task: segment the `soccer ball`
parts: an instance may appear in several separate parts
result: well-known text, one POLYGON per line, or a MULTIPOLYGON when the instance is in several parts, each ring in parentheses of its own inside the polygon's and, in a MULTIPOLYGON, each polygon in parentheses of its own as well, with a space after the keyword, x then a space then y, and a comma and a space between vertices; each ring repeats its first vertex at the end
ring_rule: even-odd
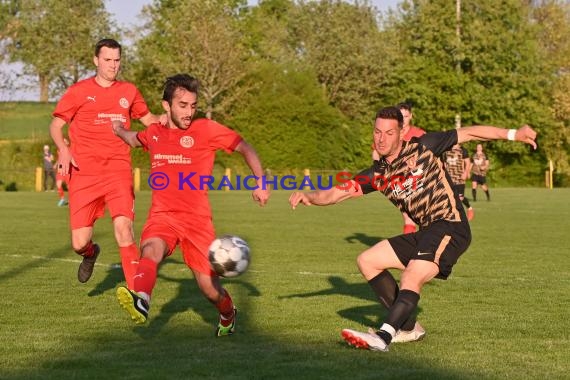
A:
POLYGON ((212 268, 219 276, 226 277, 235 277, 245 272, 249 266, 250 258, 250 249, 247 243, 239 237, 230 235, 225 235, 214 240, 209 247, 209 260, 212 268))

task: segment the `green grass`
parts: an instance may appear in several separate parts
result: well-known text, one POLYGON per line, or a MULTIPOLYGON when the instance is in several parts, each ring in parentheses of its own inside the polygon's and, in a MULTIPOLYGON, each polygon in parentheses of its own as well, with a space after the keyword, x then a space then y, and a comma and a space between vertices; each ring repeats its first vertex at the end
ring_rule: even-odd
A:
MULTIPOLYGON (((373 379, 390 378, 413 379, 568 379, 570 350, 568 309, 570 284, 567 243, 570 190, 498 189, 492 191, 493 202, 474 202, 473 243, 456 266, 450 280, 430 282, 421 294, 419 319, 428 332, 424 341, 392 346, 389 354, 349 349, 340 338, 341 328, 363 329, 376 323, 384 315, 356 268, 355 259, 359 252, 380 239, 400 233, 401 224, 399 213, 380 196, 373 195, 327 208, 311 207, 290 211, 287 202, 288 192, 275 192, 266 209, 254 205, 248 192, 211 192, 217 234, 234 233, 250 242, 253 260, 249 271, 241 277, 224 281, 240 310, 236 335, 217 339, 213 336, 217 315, 215 308, 202 298, 178 251, 161 267, 147 327, 135 327, 116 301, 114 291, 122 277, 108 217, 96 224, 96 240, 104 249, 91 281, 80 285, 75 278, 79 259, 69 248, 67 209, 56 208, 56 193, 0 193, 0 365, 1 379, 141 379, 177 378, 286 379, 373 379)), ((149 203, 150 193, 138 193, 136 231, 139 235, 149 203)))
POLYGON ((22 140, 43 141, 49 138, 49 125, 52 119, 51 114, 55 107, 55 103, 17 102, 0 102, 0 140, 22 140))

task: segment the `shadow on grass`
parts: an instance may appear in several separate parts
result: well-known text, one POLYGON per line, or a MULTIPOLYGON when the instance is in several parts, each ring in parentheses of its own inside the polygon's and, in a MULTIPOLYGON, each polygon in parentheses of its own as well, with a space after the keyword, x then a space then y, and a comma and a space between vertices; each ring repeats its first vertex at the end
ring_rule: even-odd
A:
MULTIPOLYGON (((346 282, 344 278, 337 276, 329 276, 327 279, 331 287, 317 291, 305 293, 300 293, 277 297, 279 299, 304 298, 326 296, 338 296, 336 295, 350 296, 362 300, 374 302, 373 305, 360 306, 343 309, 338 311, 339 316, 366 326, 374 327, 379 325, 387 314, 387 310, 378 302, 371 288, 366 282, 354 284, 346 282)), ((421 312, 422 308, 418 307, 416 311, 417 315, 421 312)))
POLYGON ((46 260, 61 259, 70 254, 71 248, 68 245, 52 251, 48 255, 41 257, 31 258, 28 262, 28 260, 22 264, 7 271, 1 274, 0 275, 0 282, 8 280, 15 277, 23 275, 25 273, 36 269, 44 264, 46 260))
MULTIPOLYGON (((193 312, 199 316, 205 324, 218 319, 218 312, 212 304, 208 302, 199 289, 194 278, 186 278, 182 279, 159 275, 159 281, 166 281, 178 283, 177 291, 174 297, 169 301, 163 305, 157 313, 153 315, 152 309, 150 312, 151 317, 148 326, 141 328, 136 326, 134 330, 139 336, 145 338, 150 338, 159 334, 162 330, 176 314, 183 313, 189 311, 193 312)), ((238 279, 229 280, 225 279, 222 283, 223 287, 232 282, 234 289, 236 284, 240 285, 242 289, 246 291, 244 297, 257 297, 261 295, 258 289, 251 283, 238 279)), ((237 304, 237 308, 241 308, 241 304, 237 304)), ((214 328, 212 328, 212 337, 214 334, 214 328)), ((191 275, 189 268, 187 272, 191 275)), ((240 323, 241 321, 241 312, 240 314, 240 323)))
POLYGON ((378 236, 371 236, 363 233, 357 232, 352 235, 351 235, 344 238, 348 243, 354 244, 356 241, 370 247, 380 242, 381 241, 386 239, 386 238, 378 236))
MULTIPOLYGON (((299 332, 289 335, 280 331, 264 330, 258 320, 272 317, 253 312, 247 297, 240 297, 241 317, 238 323, 238 330, 234 336, 217 338, 213 336, 213 331, 194 321, 173 323, 159 334, 155 334, 165 326, 155 321, 166 317, 166 309, 173 311, 182 309, 180 305, 165 306, 148 328, 137 328, 134 333, 122 326, 112 329, 88 330, 92 332, 77 341, 61 331, 55 332, 65 349, 41 361, 36 358, 30 367, 17 369, 6 368, 2 377, 6 379, 93 379, 97 378, 114 379, 187 379, 191 378, 212 379, 339 379, 357 378, 368 379, 392 378, 411 379, 485 379, 484 375, 471 369, 457 370, 451 366, 459 364, 436 357, 424 341, 414 345, 393 347, 389 353, 383 353, 359 350, 346 346, 339 337, 330 340, 326 332, 312 332, 310 339, 298 340, 299 332)), ((199 310, 208 308, 207 316, 211 325, 216 316, 214 309, 205 300, 195 306, 199 310)), ((186 280, 181 283, 181 288, 189 287, 186 280)))

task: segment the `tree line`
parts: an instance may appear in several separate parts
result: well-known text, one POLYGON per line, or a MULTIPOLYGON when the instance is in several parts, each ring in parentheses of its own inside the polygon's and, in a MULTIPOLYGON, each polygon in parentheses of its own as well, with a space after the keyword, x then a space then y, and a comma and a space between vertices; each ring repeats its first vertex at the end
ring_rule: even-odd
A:
POLYGON ((486 0, 455 2, 443 0, 402 0, 397 9, 382 14, 367 1, 317 0, 260 0, 256 6, 247 6, 246 0, 156 0, 142 10, 142 26, 128 31, 114 24, 102 0, 0 0, 0 46, 2 58, 24 64, 25 71, 37 78, 42 101, 58 97, 68 86, 93 72, 92 51, 94 43, 105 36, 133 42, 124 49, 122 78, 136 83, 153 109, 159 113, 163 79, 177 72, 188 72, 201 81, 200 109, 204 116, 221 121, 239 131, 256 146, 266 165, 277 170, 306 167, 335 169, 364 167, 370 160, 371 128, 376 109, 408 100, 414 107, 415 124, 429 131, 450 129, 458 125, 486 124, 515 128, 527 122, 539 132, 540 151, 532 154, 521 145, 504 142, 487 143, 487 148, 496 169, 509 169, 523 184, 526 179, 540 180, 547 161, 553 159, 559 181, 570 176, 570 3, 557 0, 486 0))

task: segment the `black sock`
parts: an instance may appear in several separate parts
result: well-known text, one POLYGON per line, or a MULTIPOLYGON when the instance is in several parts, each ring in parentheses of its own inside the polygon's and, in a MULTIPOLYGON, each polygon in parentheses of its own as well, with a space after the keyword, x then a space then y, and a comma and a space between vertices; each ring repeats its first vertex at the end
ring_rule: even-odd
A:
POLYGON ((470 208, 471 207, 470 204, 469 200, 465 197, 463 197, 462 202, 467 208, 470 208))
POLYGON ((372 289, 376 295, 380 303, 388 310, 390 309, 397 297, 399 292, 399 288, 393 276, 388 270, 385 270, 370 280, 368 282, 372 289))
MULTIPOLYGON (((391 308, 387 317, 384 322, 385 323, 393 327, 396 331, 402 328, 404 324, 412 315, 418 304, 420 296, 417 292, 405 289, 400 291, 398 297, 391 308)), ((385 340, 388 345, 391 341, 390 337, 390 342, 385 340)))
MULTIPOLYGON (((393 276, 388 270, 385 270, 370 280, 368 282, 381 304, 388 310, 391 308, 398 296, 399 292, 399 288, 393 276)), ((413 312, 409 319, 405 321, 401 328, 404 330, 409 331, 413 330, 416 322, 416 314, 413 312)))
POLYGON ((472 193, 473 201, 476 202, 476 189, 472 189, 472 193))
POLYGON ((485 190, 486 198, 487 196, 487 201, 490 201, 490 197, 489 190, 485 190))

